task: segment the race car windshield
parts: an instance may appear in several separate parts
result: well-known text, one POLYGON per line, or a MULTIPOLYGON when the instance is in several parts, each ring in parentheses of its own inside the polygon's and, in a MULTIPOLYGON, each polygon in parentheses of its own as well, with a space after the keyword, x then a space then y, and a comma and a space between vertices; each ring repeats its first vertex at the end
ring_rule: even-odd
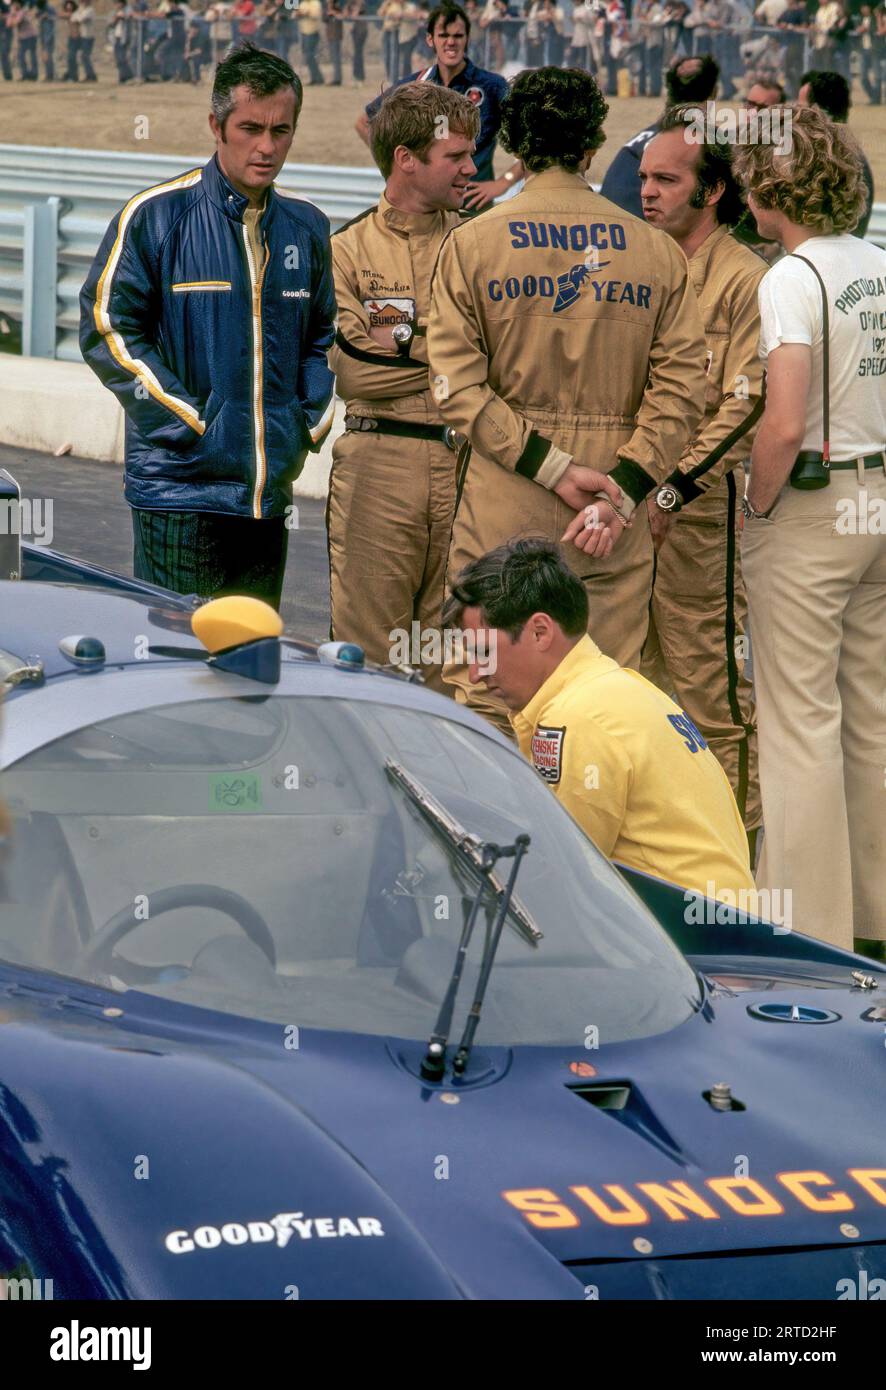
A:
MULTIPOLYGON (((387 776, 386 763, 395 759, 471 837, 504 845, 526 832, 532 845, 520 872, 518 900, 541 937, 534 946, 519 929, 504 931, 488 986, 478 1038, 480 1044, 582 1046, 590 1035, 613 1042, 661 1033, 683 1022, 700 1003, 696 976, 654 920, 518 753, 446 717, 364 700, 265 696, 163 705, 97 722, 33 751, 7 771, 1 785, 14 819, 0 919, 0 959, 275 1023, 427 1041, 437 1018, 476 885, 460 854, 387 776)), ((480 967, 485 930, 482 916, 467 956, 453 1030, 461 1031, 480 967)))

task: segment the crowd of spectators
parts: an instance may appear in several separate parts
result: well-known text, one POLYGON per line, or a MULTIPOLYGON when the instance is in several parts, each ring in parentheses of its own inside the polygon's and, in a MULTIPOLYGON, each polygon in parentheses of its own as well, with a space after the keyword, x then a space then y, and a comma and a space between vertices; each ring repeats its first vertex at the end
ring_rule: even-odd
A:
MULTIPOLYGON (((810 67, 836 71, 859 82, 870 104, 886 103, 886 0, 876 4, 847 0, 763 0, 753 9, 753 0, 521 0, 465 0, 472 27, 472 58, 482 66, 511 77, 521 68, 553 64, 582 68, 594 74, 607 95, 660 95, 664 70, 678 57, 710 54, 720 65, 723 97, 743 94, 756 79, 772 79, 794 90, 803 71, 810 67)), ((301 66, 308 85, 342 85, 344 62, 349 61, 351 81, 365 83, 367 41, 382 59, 388 83, 428 65, 425 28, 429 6, 425 0, 155 0, 116 0, 110 13, 97 14, 89 0, 0 0, 0 75, 4 80, 96 81, 92 54, 97 35, 113 55, 119 81, 198 81, 239 39, 247 39, 301 66)))

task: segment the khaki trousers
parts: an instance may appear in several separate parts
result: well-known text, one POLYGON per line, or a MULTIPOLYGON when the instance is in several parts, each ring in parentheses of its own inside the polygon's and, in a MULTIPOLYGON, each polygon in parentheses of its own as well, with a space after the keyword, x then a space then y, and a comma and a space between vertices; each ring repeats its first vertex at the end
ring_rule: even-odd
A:
POLYGON ((421 644, 412 657, 430 686, 449 695, 441 679, 441 661, 422 659, 422 650, 432 658, 436 653, 432 635, 440 630, 447 558, 455 496, 455 453, 440 442, 353 432, 341 435, 334 444, 327 514, 330 573, 331 631, 334 639, 358 642, 370 661, 384 665, 397 657, 395 632, 412 635, 412 624, 417 623, 421 644))
POLYGON ((886 476, 881 468, 865 470, 863 487, 855 471, 832 471, 828 487, 808 493, 785 486, 770 518, 746 521, 741 553, 748 596, 758 723, 764 840, 757 878, 758 888, 792 892, 792 927, 851 950, 854 936, 886 940, 886 476))
POLYGON ((740 511, 737 505, 738 487, 731 472, 688 510, 675 515, 665 542, 657 555, 649 630, 642 660, 642 673, 675 699, 701 731, 728 776, 747 830, 759 828, 762 818, 758 777, 753 686, 743 672, 747 606, 740 561, 740 511))
MULTIPOLYGON (((557 541, 576 514, 556 494, 473 453, 470 460, 453 526, 448 575, 450 585, 466 564, 514 537, 539 537, 557 541)), ((584 581, 589 600, 589 633, 605 655, 638 670, 648 624, 653 568, 653 550, 644 503, 635 510, 632 526, 623 533, 609 558, 601 562, 587 556, 570 543, 562 548, 568 564, 584 581)), ((446 664, 443 678, 454 687, 455 699, 487 717, 510 737, 514 736, 503 704, 469 681, 466 665, 446 664)))

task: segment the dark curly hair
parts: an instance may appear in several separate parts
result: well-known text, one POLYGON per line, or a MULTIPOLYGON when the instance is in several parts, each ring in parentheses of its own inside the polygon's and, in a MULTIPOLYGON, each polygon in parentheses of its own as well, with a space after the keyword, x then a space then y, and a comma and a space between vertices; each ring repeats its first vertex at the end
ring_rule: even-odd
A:
MULTIPOLYGON (((723 185, 723 190, 715 208, 718 224, 733 227, 740 221, 746 210, 742 188, 732 169, 732 146, 718 140, 712 143, 698 141, 699 158, 695 168, 697 182, 692 205, 703 208, 706 194, 715 191, 719 183, 723 185)), ((667 108, 659 123, 658 134, 696 125, 700 109, 696 106, 682 105, 667 108)))
POLYGON ((573 172, 577 170, 585 154, 598 149, 604 141, 602 126, 609 109, 594 79, 585 71, 549 66, 523 72, 514 81, 502 106, 500 142, 506 151, 521 159, 526 169, 535 174, 552 165, 558 164, 573 172))
POLYGON ((666 72, 665 81, 668 105, 707 101, 714 97, 720 76, 720 67, 708 53, 694 57, 680 57, 675 59, 666 72))
POLYGON ((801 76, 798 91, 808 84, 810 89, 809 102, 824 111, 834 122, 847 123, 851 104, 851 87, 843 75, 834 71, 824 70, 809 70, 801 76))

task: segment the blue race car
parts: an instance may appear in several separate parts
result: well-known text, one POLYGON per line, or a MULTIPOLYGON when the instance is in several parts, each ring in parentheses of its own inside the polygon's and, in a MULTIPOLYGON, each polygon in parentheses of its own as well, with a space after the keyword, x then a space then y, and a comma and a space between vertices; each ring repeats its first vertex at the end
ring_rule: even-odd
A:
POLYGON ((199 608, 190 600, 41 551, 25 551, 24 580, 0 583, 1 796, 9 826, 0 874, 0 1278, 52 1282, 53 1298, 166 1299, 836 1299, 842 1280, 886 1278, 886 970, 870 961, 714 906, 707 922, 689 921, 680 889, 609 865, 506 739, 475 716, 402 675, 367 669, 357 648, 292 642, 237 600, 199 608))

